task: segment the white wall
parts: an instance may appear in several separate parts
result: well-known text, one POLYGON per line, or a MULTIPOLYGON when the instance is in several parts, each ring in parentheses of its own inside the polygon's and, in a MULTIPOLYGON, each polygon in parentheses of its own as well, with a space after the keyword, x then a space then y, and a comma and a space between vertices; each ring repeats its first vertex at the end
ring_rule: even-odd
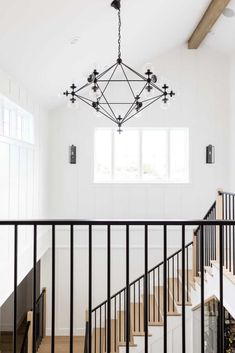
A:
MULTIPOLYGON (((97 118, 91 110, 82 103, 78 111, 69 110, 65 104, 50 114, 50 185, 49 189, 50 201, 50 216, 57 218, 153 218, 157 219, 170 218, 201 218, 215 199, 217 189, 222 187, 226 190, 228 182, 228 160, 227 156, 228 146, 229 96, 223 93, 228 89, 229 75, 229 61, 227 57, 205 48, 195 51, 179 48, 153 60, 155 67, 163 76, 168 75, 172 84, 179 92, 179 96, 168 111, 161 110, 160 105, 156 104, 146 111, 142 120, 134 119, 129 126, 164 127, 190 127, 190 184, 93 184, 94 128, 102 126, 111 126, 107 119, 97 118), (216 146, 216 165, 205 165, 205 148, 210 143, 216 146), (68 161, 68 149, 71 144, 78 145, 77 165, 70 165, 68 161)), ((57 275, 56 326, 58 334, 67 334, 69 330, 69 284, 68 280, 69 266, 69 231, 64 229, 57 229, 57 275)), ((87 306, 87 232, 77 230, 75 234, 76 242, 75 259, 75 272, 76 284, 75 291, 76 305, 75 333, 82 333, 84 325, 84 313, 87 306)), ((105 277, 106 256, 104 231, 94 233, 94 303, 101 301, 106 294, 105 277)), ((112 237, 112 256, 114 257, 112 291, 122 288, 125 275, 125 240, 119 231, 114 231, 112 237)), ((138 274, 143 273, 143 231, 134 230, 131 240, 131 256, 132 260, 131 277, 135 278, 138 274)), ((162 256, 162 230, 154 231, 150 241, 150 265, 157 264, 162 256)), ((48 251, 42 262, 42 285, 47 286, 50 294, 50 267, 51 255, 48 251)), ((172 229, 169 241, 170 252, 179 247, 180 234, 176 229, 172 229)), ((192 231, 188 230, 188 242, 192 235, 192 231)), ((50 321, 48 321, 48 334, 50 331, 50 321)))
POLYGON ((163 111, 157 103, 143 113, 141 120, 133 119, 129 126, 185 126, 190 128, 190 183, 185 185, 169 184, 93 184, 94 128, 98 126, 111 126, 108 120, 104 118, 97 118, 91 109, 82 103, 78 111, 70 111, 66 105, 52 112, 50 118, 50 213, 52 217, 105 218, 201 218, 207 209, 215 198, 216 189, 222 187, 226 188, 228 180, 227 165, 229 99, 229 95, 223 93, 228 90, 229 70, 229 60, 224 56, 205 48, 195 51, 180 48, 157 58, 153 61, 156 68, 163 76, 168 75, 172 84, 180 94, 169 110, 163 111), (216 165, 205 165, 205 148, 210 143, 216 145, 216 165), (78 146, 78 165, 68 165, 68 148, 72 143, 78 146))
MULTIPOLYGON (((35 147, 33 152, 34 156, 34 167, 28 165, 30 168, 29 173, 33 173, 33 184, 32 188, 28 189, 30 193, 34 193, 28 198, 23 194, 19 183, 14 180, 21 180, 23 184, 28 182, 25 174, 26 168, 22 168, 23 161, 19 153, 14 153, 14 148, 9 148, 12 140, 1 137, 0 138, 4 143, 8 152, 5 160, 8 172, 1 180, 1 196, 0 219, 17 218, 44 218, 48 216, 48 204, 47 200, 48 194, 48 145, 48 130, 47 125, 48 121, 47 112, 41 108, 25 90, 12 77, 0 70, 0 93, 34 116, 35 120, 35 147), (30 206, 28 200, 32 198, 32 203, 30 206)), ((0 289, 0 306, 12 292, 13 288, 13 228, 1 227, 0 252, 0 276, 1 280, 0 289)), ((19 264, 18 283, 22 280, 32 267, 32 227, 21 227, 19 230, 19 264)), ((38 253, 39 258, 48 248, 48 246, 45 232, 39 230, 38 253)), ((7 169, 3 167, 0 173, 7 169)), ((18 150, 21 147, 17 146, 18 150)))
POLYGON ((229 187, 231 191, 235 191, 235 136, 234 138, 235 130, 235 54, 231 56, 230 61, 230 114, 230 124, 229 128, 230 136, 229 134, 230 144, 230 149, 229 156, 230 160, 229 167, 230 174, 229 187))

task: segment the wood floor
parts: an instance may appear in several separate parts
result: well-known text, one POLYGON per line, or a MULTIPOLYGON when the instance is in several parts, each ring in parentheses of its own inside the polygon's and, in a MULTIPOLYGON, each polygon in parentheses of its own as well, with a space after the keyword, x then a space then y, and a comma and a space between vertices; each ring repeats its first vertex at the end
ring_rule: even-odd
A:
MULTIPOLYGON (((58 353, 62 353, 69 352, 69 337, 65 337, 61 336, 59 337, 55 337, 55 352, 58 353)), ((38 353, 50 353, 51 351, 51 338, 49 337, 45 337, 42 342, 39 348, 38 353)), ((74 337, 74 352, 79 353, 84 353, 84 337, 74 337)))

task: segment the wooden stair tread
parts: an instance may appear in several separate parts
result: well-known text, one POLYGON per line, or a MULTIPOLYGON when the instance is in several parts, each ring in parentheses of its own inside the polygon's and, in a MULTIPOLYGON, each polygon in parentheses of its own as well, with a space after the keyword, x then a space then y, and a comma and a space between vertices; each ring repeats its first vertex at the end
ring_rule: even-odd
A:
MULTIPOLYGON (((69 346, 70 338, 69 336, 56 336, 55 339, 55 352, 58 353, 63 353, 69 350, 69 346)), ((46 336, 48 337, 44 337, 38 351, 38 353, 50 353, 51 351, 51 337, 46 336)), ((82 336, 77 336, 75 337, 74 338, 74 350, 78 353, 84 353, 84 337, 82 336)))

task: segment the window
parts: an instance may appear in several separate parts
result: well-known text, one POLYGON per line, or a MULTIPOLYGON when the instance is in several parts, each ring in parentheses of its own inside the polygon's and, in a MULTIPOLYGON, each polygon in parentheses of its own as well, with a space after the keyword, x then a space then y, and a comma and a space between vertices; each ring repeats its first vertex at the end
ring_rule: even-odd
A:
POLYGON ((121 182, 166 183, 187 183, 189 180, 189 153, 188 132, 188 128, 145 128, 143 129, 132 128, 124 130, 120 135, 114 129, 96 129, 95 134, 95 149, 94 182, 121 182))
POLYGON ((35 202, 35 189, 36 181, 34 172, 36 163, 35 158, 36 148, 34 144, 34 117, 26 111, 7 98, 0 95, 0 193, 2 201, 0 207, 0 218, 32 218, 35 202))
POLYGON ((32 115, 24 110, 8 99, 0 95, 1 100, 0 101, 0 134, 6 137, 32 144, 34 144, 34 119, 32 115))

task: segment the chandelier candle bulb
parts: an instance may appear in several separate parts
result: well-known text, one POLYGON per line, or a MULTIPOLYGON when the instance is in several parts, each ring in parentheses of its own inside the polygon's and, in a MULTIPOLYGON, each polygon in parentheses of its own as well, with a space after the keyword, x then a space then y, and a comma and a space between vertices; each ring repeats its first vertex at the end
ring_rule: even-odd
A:
POLYGON ((65 91, 64 95, 68 97, 71 105, 76 105, 80 100, 95 110, 97 114, 110 120, 118 126, 118 132, 122 133, 122 127, 126 122, 135 117, 139 116, 141 112, 157 101, 161 101, 167 107, 170 99, 174 97, 175 93, 171 90, 167 84, 159 84, 157 75, 154 72, 153 64, 146 64, 143 75, 129 66, 123 61, 121 53, 121 0, 113 0, 111 5, 118 13, 118 50, 117 61, 112 65, 101 72, 96 68, 88 75, 86 83, 79 88, 74 84, 71 85, 69 90, 65 91), (88 87, 89 91, 87 92, 88 87))

